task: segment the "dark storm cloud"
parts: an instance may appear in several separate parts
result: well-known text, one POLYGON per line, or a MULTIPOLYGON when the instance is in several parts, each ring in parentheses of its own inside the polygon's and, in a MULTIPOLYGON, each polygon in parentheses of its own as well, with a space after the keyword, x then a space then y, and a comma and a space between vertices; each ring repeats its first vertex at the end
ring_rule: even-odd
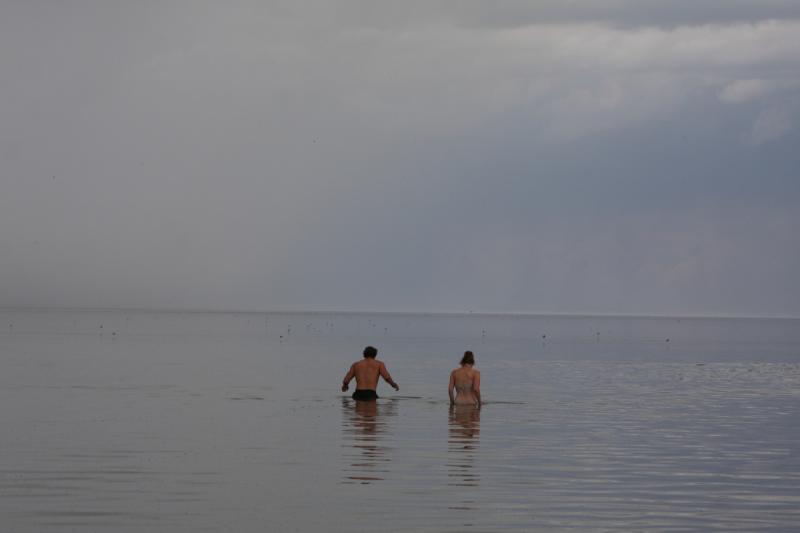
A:
POLYGON ((285 11, 317 21, 329 19, 342 26, 371 26, 383 29, 421 25, 457 24, 470 27, 511 28, 531 25, 598 22, 620 26, 651 26, 668 27, 682 25, 695 25, 745 23, 771 19, 800 18, 800 4, 791 0, 608 0, 600 2, 591 0, 538 0, 534 2, 523 0, 511 0, 488 2, 477 0, 453 0, 423 1, 412 0, 404 2, 382 3, 356 1, 321 4, 283 3, 285 11))
POLYGON ((800 114, 800 23, 795 2, 590 2, 290 3, 8 3, 0 7, 0 169, 0 304, 273 309, 333 308, 775 314, 800 314, 800 295, 793 275, 800 263, 797 167, 800 114))
POLYGON ((766 19, 800 18, 800 6, 795 2, 788 0, 767 1, 749 0, 719 0, 703 1, 681 0, 612 0, 600 2, 547 0, 538 2, 526 2, 521 0, 512 2, 500 2, 505 9, 495 9, 496 5, 483 2, 451 2, 446 5, 462 13, 463 20, 478 25, 515 26, 548 23, 581 22, 601 22, 625 26, 663 26, 721 24, 744 22, 754 22, 766 19))

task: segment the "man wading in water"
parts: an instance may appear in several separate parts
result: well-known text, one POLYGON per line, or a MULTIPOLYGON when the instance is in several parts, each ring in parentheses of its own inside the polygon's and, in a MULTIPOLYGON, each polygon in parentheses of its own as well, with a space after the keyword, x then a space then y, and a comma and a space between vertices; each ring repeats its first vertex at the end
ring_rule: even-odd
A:
POLYGON ((380 376, 397 391, 399 387, 391 377, 384 363, 375 359, 377 354, 377 349, 371 346, 367 346, 363 352, 364 359, 352 364, 349 370, 343 379, 342 390, 344 392, 348 390, 350 381, 355 377, 356 381, 356 390, 351 397, 356 400, 374 400, 378 398, 376 390, 380 376))

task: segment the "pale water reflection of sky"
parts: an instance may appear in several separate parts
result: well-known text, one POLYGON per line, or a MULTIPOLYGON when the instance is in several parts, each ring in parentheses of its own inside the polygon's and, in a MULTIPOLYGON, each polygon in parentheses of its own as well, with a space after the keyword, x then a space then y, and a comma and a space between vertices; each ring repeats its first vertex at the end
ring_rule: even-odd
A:
POLYGON ((797 145, 800 140, 800 4, 794 1, 455 2, 308 2, 142 2, 122 4, 86 0, 71 3, 5 2, 0 7, 0 305, 236 309, 333 309, 800 315, 800 219, 797 145))

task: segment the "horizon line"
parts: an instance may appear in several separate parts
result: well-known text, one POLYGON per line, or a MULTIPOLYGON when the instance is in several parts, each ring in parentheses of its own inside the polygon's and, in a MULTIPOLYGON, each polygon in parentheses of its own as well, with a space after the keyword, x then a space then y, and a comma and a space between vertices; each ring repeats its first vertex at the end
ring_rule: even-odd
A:
POLYGON ((343 310, 321 309, 316 310, 280 309, 247 310, 237 309, 189 308, 106 307, 29 306, 0 306, 1 311, 59 311, 126 312, 143 313, 147 312, 213 314, 273 314, 280 315, 297 314, 318 315, 329 314, 362 315, 376 314, 383 315, 422 315, 445 316, 475 316, 494 317, 511 316, 524 317, 623 318, 664 318, 687 319, 741 319, 764 320, 799 320, 800 316, 782 315, 709 314, 642 313, 586 312, 505 311, 478 311, 434 310, 430 311, 412 310, 343 310))

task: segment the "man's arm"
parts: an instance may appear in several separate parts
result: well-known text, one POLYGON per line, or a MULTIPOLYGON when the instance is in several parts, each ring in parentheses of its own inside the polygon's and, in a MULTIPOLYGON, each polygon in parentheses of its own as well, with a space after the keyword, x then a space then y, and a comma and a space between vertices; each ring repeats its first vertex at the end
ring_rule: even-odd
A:
POLYGON ((454 372, 451 372, 448 385, 448 393, 450 401, 450 404, 453 405, 454 403, 454 397, 453 390, 455 385, 455 381, 454 372))
POLYGON ((480 388, 480 372, 476 370, 473 380, 473 391, 476 398, 478 407, 480 407, 482 403, 480 388))
POLYGON ((389 385, 393 387, 396 391, 399 390, 399 386, 394 381, 391 377, 384 363, 381 362, 379 371, 381 376, 389 385))
POLYGON ((353 378, 355 374, 355 362, 350 368, 343 380, 342 388, 340 389, 344 392, 347 391, 349 387, 349 383, 353 378))

